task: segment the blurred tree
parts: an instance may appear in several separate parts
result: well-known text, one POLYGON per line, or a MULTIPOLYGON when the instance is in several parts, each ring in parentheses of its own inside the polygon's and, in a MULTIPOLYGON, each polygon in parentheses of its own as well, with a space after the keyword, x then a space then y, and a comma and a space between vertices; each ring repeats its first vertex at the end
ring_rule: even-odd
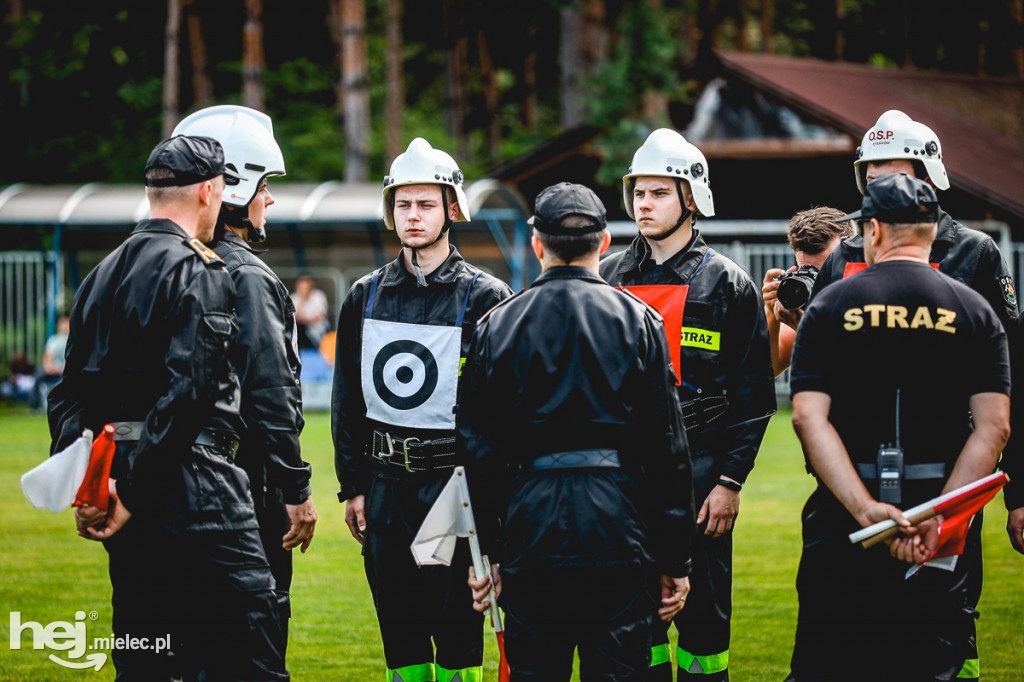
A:
POLYGON ((179 118, 179 55, 181 8, 181 0, 167 0, 167 20, 165 34, 165 50, 163 88, 163 106, 162 137, 169 137, 179 118))
POLYGON ((245 0, 245 18, 243 28, 242 81, 242 104, 261 111, 265 111, 264 73, 265 65, 262 7, 262 0, 245 0))

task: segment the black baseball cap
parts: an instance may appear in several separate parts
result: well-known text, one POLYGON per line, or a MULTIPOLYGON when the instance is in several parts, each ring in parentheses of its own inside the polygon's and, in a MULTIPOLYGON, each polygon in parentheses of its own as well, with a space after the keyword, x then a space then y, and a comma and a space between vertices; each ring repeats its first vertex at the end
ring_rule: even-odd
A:
POLYGON ((603 230, 606 226, 606 208, 594 192, 586 186, 567 182, 563 182, 546 188, 539 193, 535 201, 535 214, 527 221, 531 226, 543 233, 556 236, 581 235, 603 230), (563 219, 570 216, 579 216, 589 219, 590 223, 577 226, 563 226, 563 219))
POLYGON ((172 177, 145 180, 146 185, 154 187, 183 186, 194 184, 222 175, 238 179, 238 173, 226 168, 223 146, 216 140, 209 137, 179 135, 163 140, 153 150, 146 164, 145 173, 156 168, 165 168, 173 173, 172 177))
POLYGON ((884 175, 870 182, 863 197, 861 210, 842 216, 837 222, 852 220, 863 221, 875 218, 881 222, 892 224, 901 223, 928 223, 937 221, 938 200, 934 190, 929 184, 905 173, 895 173, 884 175))

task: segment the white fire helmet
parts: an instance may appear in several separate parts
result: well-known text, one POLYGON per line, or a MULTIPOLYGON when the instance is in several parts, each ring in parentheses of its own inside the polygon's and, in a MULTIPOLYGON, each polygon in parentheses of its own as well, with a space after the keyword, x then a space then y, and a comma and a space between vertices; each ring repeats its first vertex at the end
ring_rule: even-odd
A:
POLYGON ((662 128, 652 132, 644 143, 635 153, 629 171, 623 178, 623 195, 626 211, 630 218, 635 218, 633 208, 633 189, 635 178, 642 176, 668 177, 682 180, 688 183, 699 213, 704 217, 714 216, 713 196, 710 187, 707 161, 704 155, 697 147, 690 143, 679 133, 670 129, 662 128))
MULTIPOLYGON (((396 189, 401 186, 424 184, 432 184, 454 187, 460 210, 458 221, 470 221, 468 201, 463 188, 464 175, 452 157, 444 151, 432 148, 424 138, 415 138, 409 145, 406 151, 396 157, 392 163, 389 174, 384 178, 383 201, 383 214, 386 228, 395 230, 393 197, 396 189)), ((447 198, 443 203, 447 207, 447 198)))
POLYGON ((889 110, 882 114, 872 128, 865 133, 854 162, 857 186, 861 194, 865 194, 867 163, 896 159, 903 159, 921 162, 929 178, 937 189, 944 190, 949 189, 949 181, 942 160, 943 156, 940 142, 937 136, 928 126, 914 121, 904 112, 897 110, 889 110))
POLYGON ((171 135, 184 135, 205 136, 218 140, 224 148, 225 163, 237 172, 241 179, 233 184, 226 184, 222 203, 242 208, 247 207, 256 195, 263 178, 270 176, 285 176, 285 166, 282 153, 274 137, 272 123, 269 116, 257 110, 237 105, 219 105, 202 109, 188 116, 177 125, 171 135))

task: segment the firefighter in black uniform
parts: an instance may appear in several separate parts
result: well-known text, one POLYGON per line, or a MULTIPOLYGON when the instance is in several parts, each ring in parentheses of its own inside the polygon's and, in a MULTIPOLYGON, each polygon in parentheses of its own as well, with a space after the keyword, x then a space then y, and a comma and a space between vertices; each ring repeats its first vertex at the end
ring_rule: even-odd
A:
POLYGON ((114 635, 149 638, 171 636, 171 652, 148 649, 116 649, 111 652, 119 680, 164 680, 189 678, 201 670, 218 680, 286 680, 282 635, 275 616, 274 583, 260 541, 245 473, 233 463, 240 428, 238 380, 229 358, 236 328, 234 287, 222 260, 201 242, 210 240, 221 204, 226 169, 221 144, 207 137, 177 136, 161 142, 150 155, 145 174, 152 217, 138 224, 128 239, 85 277, 73 304, 65 373, 50 395, 49 414, 53 453, 63 449, 87 428, 97 434, 107 422, 117 427, 115 460, 111 469, 112 506, 108 513, 86 506, 75 511, 81 535, 103 541, 110 558, 114 635))
POLYGON ((906 561, 921 563, 937 545, 937 518, 911 527, 899 512, 992 473, 1009 431, 1009 361, 1005 334, 996 314, 978 293, 929 266, 928 257, 936 227, 938 201, 931 186, 905 173, 887 175, 867 185, 862 210, 847 217, 859 221, 868 269, 821 292, 808 308, 799 327, 792 369, 793 423, 819 484, 803 511, 803 549, 797 581, 800 609, 790 680, 849 680, 910 681, 978 678, 979 672, 974 636, 975 612, 971 573, 980 563, 980 523, 971 524, 964 551, 952 571, 926 567, 908 581, 906 561), (888 517, 901 523, 908 536, 866 549, 851 543, 847 534, 888 517), (934 367, 947 367, 941 382, 935 380, 934 367))
POLYGON ((246 425, 235 462, 247 472, 264 549, 274 575, 282 630, 287 644, 288 623, 291 613, 289 593, 293 571, 291 550, 299 546, 304 553, 312 540, 317 518, 310 487, 311 466, 300 458, 300 436, 303 426, 300 374, 294 306, 286 288, 272 270, 257 256, 262 253, 249 244, 264 243, 267 208, 275 202, 267 185, 269 177, 285 175, 283 156, 273 134, 271 118, 262 112, 233 104, 205 108, 180 121, 173 134, 198 135, 216 138, 224 148, 226 164, 241 177, 226 184, 220 218, 210 247, 223 259, 235 285, 238 328, 236 364, 242 391, 241 413, 246 425))
MULTIPOLYGON (((701 680, 727 680, 731 616, 732 530, 739 505, 739 492, 749 473, 776 403, 768 331, 759 289, 738 265, 710 248, 694 225, 695 215, 713 216, 714 209, 705 156, 675 131, 664 129, 654 131, 637 151, 622 186, 627 213, 636 220, 640 233, 628 249, 604 259, 599 270, 608 283, 629 289, 661 312, 675 368, 693 466, 694 498, 701 505, 696 520, 700 531, 695 545, 692 590, 686 609, 674 620, 679 634, 677 661, 680 680, 692 675, 701 680)), ((651 680, 672 680, 667 626, 658 631, 652 656, 651 680)))
POLYGON ((418 682, 481 679, 483 649, 482 617, 474 612, 464 576, 470 563, 468 547, 461 547, 452 565, 417 568, 410 550, 412 539, 449 477, 455 461, 455 408, 461 363, 478 319, 491 307, 512 294, 507 285, 467 263, 449 242, 448 233, 453 221, 470 220, 461 171, 450 156, 418 137, 394 160, 382 194, 386 227, 396 230, 404 247, 396 260, 356 282, 344 300, 338 326, 332 418, 340 501, 346 502, 346 524, 360 543, 382 635, 388 681, 418 682))
MULTIPOLYGON (((505 647, 513 679, 570 680, 574 649, 579 648, 581 679, 638 680, 649 671, 652 628, 656 614, 668 621, 683 608, 689 588, 690 552, 695 530, 690 464, 672 367, 660 315, 633 296, 614 290, 597 275, 599 256, 610 244, 604 207, 591 189, 563 182, 543 190, 536 200, 533 246, 543 271, 530 289, 493 309, 479 324, 467 362, 459 418, 460 449, 464 454, 484 551, 490 552, 495 583, 501 585, 500 602, 507 614, 505 647)), ((488 578, 472 582, 479 609, 484 609, 488 578)))
MULTIPOLYGON (((956 222, 940 207, 937 211, 937 231, 928 260, 942 272, 974 289, 989 303, 1004 327, 1011 350, 1011 365, 1016 373, 1024 368, 1024 362, 1012 362, 1024 349, 1020 348, 1024 335, 1018 333, 1018 306, 1013 278, 995 242, 987 235, 956 222)), ((869 183, 886 174, 904 172, 927 182, 940 191, 950 187, 943 161, 942 148, 938 137, 928 126, 914 121, 901 111, 891 110, 881 115, 874 126, 865 133, 854 164, 857 187, 863 195, 869 183)), ((842 241, 823 264, 812 289, 811 300, 826 286, 866 268, 862 237, 856 235, 842 241)), ((1011 471, 1024 457, 1019 451, 1024 445, 1024 437, 1010 439, 1003 466, 1011 471)), ((1024 499, 1015 487, 1021 484, 1014 481, 1006 486, 1004 500, 1009 510, 1024 504, 1024 499)), ((978 556, 978 563, 972 573, 975 579, 972 608, 976 607, 982 588, 982 567, 978 556)), ((1024 510, 1018 517, 1024 527, 1024 510)), ((1021 423, 1021 419, 1014 415, 1013 424, 1021 423)), ((981 516, 975 521, 980 526, 981 516)))

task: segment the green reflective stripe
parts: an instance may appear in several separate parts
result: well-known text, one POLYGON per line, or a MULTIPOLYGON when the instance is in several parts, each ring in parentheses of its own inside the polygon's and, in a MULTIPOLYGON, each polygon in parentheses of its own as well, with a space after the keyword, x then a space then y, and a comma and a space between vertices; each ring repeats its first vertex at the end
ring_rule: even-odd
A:
POLYGON ((434 663, 420 664, 402 667, 394 670, 390 669, 387 670, 387 682, 435 682, 434 663))
POLYGON ((437 682, 482 682, 483 676, 482 665, 455 670, 450 670, 436 665, 437 682))
POLYGON ((728 668, 729 654, 728 650, 718 654, 706 655, 693 655, 681 648, 677 648, 677 654, 678 668, 689 673, 711 674, 723 671, 728 668))
POLYGON ((979 659, 966 659, 960 672, 958 673, 957 678, 961 678, 976 679, 980 677, 980 663, 979 659))
POLYGON ((651 654, 651 667, 671 662, 670 647, 668 643, 652 647, 651 654))

